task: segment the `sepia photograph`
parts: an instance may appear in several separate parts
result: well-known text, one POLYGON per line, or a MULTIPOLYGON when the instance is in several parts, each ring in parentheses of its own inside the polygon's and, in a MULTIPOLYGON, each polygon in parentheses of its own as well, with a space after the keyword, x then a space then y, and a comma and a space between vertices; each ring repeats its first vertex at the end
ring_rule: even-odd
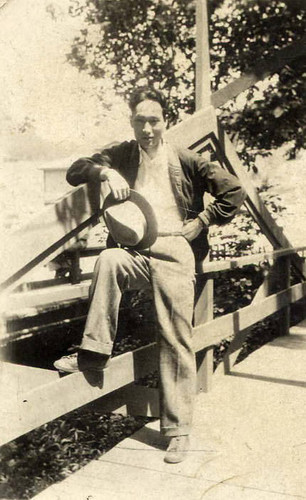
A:
POLYGON ((0 500, 279 500, 306 497, 306 375, 305 371, 306 331, 306 0, 0 0, 0 227, 1 231, 0 306, 0 500))

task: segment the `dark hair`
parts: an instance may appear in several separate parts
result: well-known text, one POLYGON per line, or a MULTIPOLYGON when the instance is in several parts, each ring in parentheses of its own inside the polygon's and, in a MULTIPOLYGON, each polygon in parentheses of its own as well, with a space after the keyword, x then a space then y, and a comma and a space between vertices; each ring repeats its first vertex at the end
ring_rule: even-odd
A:
POLYGON ((129 106, 132 112, 134 112, 137 105, 141 102, 145 100, 150 100, 158 102, 161 106, 163 111, 164 119, 167 111, 167 102, 164 94, 160 91, 152 87, 148 86, 142 86, 144 87, 139 87, 134 90, 131 95, 129 101, 129 106))

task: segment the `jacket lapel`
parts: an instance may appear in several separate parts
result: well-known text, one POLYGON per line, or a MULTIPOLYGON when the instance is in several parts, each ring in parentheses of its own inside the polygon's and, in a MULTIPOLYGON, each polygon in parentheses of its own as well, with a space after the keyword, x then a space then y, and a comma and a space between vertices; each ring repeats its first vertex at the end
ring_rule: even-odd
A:
POLYGON ((139 165, 140 161, 140 157, 138 143, 135 141, 133 141, 132 149, 131 150, 130 161, 128 162, 127 163, 129 167, 126 174, 126 178, 131 188, 134 188, 135 183, 138 173, 139 165))

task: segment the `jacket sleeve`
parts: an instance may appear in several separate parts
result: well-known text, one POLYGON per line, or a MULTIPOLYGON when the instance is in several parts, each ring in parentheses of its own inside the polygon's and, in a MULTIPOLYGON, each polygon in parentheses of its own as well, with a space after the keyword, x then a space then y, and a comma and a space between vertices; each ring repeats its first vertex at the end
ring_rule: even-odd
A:
POLYGON ((196 162, 196 168, 203 182, 204 190, 210 193, 215 199, 198 215, 206 227, 214 224, 221 225, 231 221, 243 203, 246 198, 246 193, 239 180, 236 176, 231 174, 217 163, 208 162, 199 157, 196 162))
POLYGON ((84 183, 93 182, 99 182, 104 179, 100 177, 102 172, 109 168, 114 168, 116 165, 116 158, 118 155, 118 150, 120 147, 120 143, 112 143, 104 148, 100 153, 97 153, 90 157, 81 158, 74 162, 69 168, 66 175, 67 182, 73 186, 77 186, 84 183))

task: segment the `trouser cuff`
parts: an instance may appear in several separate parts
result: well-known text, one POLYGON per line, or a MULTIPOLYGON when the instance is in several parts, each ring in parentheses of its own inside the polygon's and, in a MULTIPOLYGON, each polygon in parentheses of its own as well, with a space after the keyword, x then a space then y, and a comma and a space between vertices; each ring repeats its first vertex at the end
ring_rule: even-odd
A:
POLYGON ((161 427, 161 433, 165 436, 172 437, 184 435, 189 435, 191 431, 191 427, 186 425, 187 426, 181 426, 165 427, 161 427))
POLYGON ((81 344, 80 348, 86 350, 103 354, 110 356, 112 352, 113 345, 109 343, 103 343, 90 339, 84 338, 81 344))

